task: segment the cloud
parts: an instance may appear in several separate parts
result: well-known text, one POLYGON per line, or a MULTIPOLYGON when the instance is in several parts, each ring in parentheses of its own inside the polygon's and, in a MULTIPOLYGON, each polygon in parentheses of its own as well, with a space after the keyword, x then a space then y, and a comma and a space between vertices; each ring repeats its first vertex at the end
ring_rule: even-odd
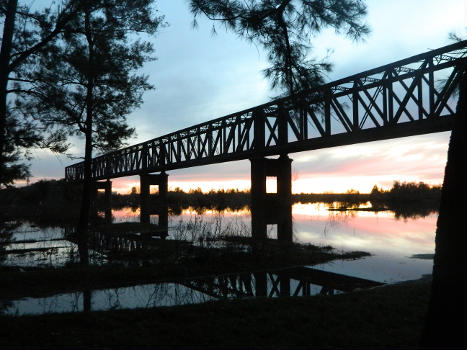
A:
POLYGON ((301 153, 297 158, 298 162, 292 162, 295 182, 294 192, 344 192, 350 188, 356 189, 362 192, 369 192, 374 184, 386 187, 390 187, 394 181, 423 181, 430 184, 438 184, 442 183, 448 147, 449 133, 434 134, 384 141, 374 142, 301 153))

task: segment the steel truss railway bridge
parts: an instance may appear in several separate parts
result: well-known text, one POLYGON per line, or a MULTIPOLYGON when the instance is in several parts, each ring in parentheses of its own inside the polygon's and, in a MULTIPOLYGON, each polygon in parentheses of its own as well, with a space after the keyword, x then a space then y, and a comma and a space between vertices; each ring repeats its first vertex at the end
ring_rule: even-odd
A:
MULTIPOLYGON (((167 189, 167 176, 166 171, 196 166, 247 159, 251 161, 252 233, 258 237, 265 237, 267 223, 277 223, 279 239, 291 240, 291 161, 289 153, 452 130, 457 100, 456 88, 466 69, 467 55, 467 41, 462 41, 354 75, 287 97, 190 127, 97 157, 92 160, 92 180, 97 181, 96 188, 105 188, 110 195, 110 179, 127 176, 141 175, 142 222, 149 220, 148 198, 150 185, 158 185, 160 201, 163 208, 167 189), (277 176, 277 193, 273 195, 266 192, 266 176, 277 176), (275 159, 266 157, 280 155, 275 159)), ((84 177, 84 162, 65 167, 65 179, 73 181, 82 181, 84 177)))

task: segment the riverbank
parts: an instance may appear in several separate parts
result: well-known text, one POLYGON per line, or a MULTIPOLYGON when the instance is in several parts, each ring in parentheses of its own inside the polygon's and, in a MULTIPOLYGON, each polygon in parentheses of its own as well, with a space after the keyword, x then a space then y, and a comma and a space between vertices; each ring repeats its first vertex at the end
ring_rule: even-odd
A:
POLYGON ((105 349, 111 348, 140 349, 144 348, 159 349, 309 349, 365 349, 403 349, 417 348, 426 312, 430 290, 430 280, 421 280, 344 294, 331 296, 271 298, 210 302, 203 304, 151 309, 126 310, 16 317, 0 317, 0 349, 30 348, 105 349))

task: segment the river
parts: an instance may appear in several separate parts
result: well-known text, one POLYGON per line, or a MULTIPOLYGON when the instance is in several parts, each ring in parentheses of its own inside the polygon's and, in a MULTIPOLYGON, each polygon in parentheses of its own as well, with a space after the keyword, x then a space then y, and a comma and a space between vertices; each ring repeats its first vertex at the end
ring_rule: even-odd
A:
MULTIPOLYGON (((390 210, 378 211, 367 210, 371 203, 362 204, 352 210, 342 210, 342 203, 295 203, 292 208, 293 224, 293 241, 297 243, 330 246, 339 251, 365 251, 372 255, 363 258, 351 260, 338 260, 312 266, 314 270, 324 271, 384 283, 395 283, 419 278, 432 272, 437 213, 402 218, 390 210)), ((2 301, 7 314, 27 314, 32 313, 82 311, 87 304, 93 310, 142 307, 165 306, 202 302, 217 298, 202 290, 198 281, 195 288, 192 283, 160 283, 118 288, 107 290, 80 291, 43 298, 23 298, 16 300, 2 301)), ((3 235, 0 244, 0 264, 5 266, 30 267, 62 267, 69 263, 78 261, 79 257, 77 245, 67 239, 66 228, 50 226, 42 227, 26 222, 22 222, 9 229, 7 236, 3 235)), ((216 211, 203 209, 188 208, 175 215, 169 215, 168 240, 183 239, 198 242, 215 235, 231 235, 250 236, 251 217, 249 209, 216 211)), ((112 211, 113 223, 139 222, 139 208, 124 207, 112 211)), ((265 273, 264 294, 273 296, 278 273, 265 273)), ((97 252, 91 252, 91 263, 106 264, 106 256, 97 252)), ((247 276, 230 276, 228 280, 249 281, 253 284, 258 275, 251 274, 247 276)), ((269 238, 276 238, 277 233, 275 225, 270 225, 267 230, 269 238)), ((322 294, 323 288, 310 288, 307 295, 322 294)), ((290 285, 292 291, 298 287, 299 282, 292 279, 290 285)), ((151 217, 152 223, 157 223, 157 217, 151 217)), ((306 292, 297 290, 299 296, 306 292)))

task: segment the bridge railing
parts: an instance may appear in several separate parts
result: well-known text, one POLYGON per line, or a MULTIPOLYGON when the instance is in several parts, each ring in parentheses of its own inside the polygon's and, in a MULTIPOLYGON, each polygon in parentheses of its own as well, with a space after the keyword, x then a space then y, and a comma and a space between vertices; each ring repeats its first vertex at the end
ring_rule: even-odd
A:
MULTIPOLYGON (((296 95, 283 98, 249 109, 193 126, 138 144, 96 157, 92 161, 92 178, 97 180, 208 164, 326 147, 448 130, 451 128, 457 98, 455 91, 461 75, 466 68, 466 40, 338 80, 296 95)), ((83 180, 84 167, 82 162, 66 167, 65 175, 68 180, 83 180)))

